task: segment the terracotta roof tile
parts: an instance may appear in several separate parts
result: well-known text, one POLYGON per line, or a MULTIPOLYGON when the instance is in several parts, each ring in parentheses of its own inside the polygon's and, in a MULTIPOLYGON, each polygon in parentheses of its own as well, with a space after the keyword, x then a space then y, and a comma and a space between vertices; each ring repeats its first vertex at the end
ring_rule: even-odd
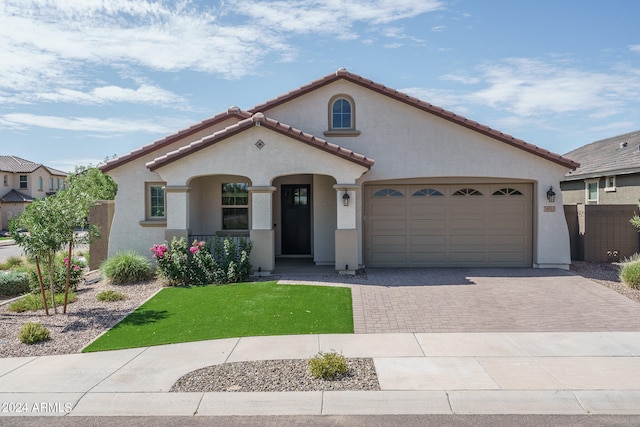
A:
POLYGON ((148 144, 129 153, 108 161, 98 167, 104 173, 130 161, 134 160, 154 151, 159 150, 172 144, 180 139, 199 132, 207 128, 230 118, 247 119, 251 114, 241 110, 236 106, 232 106, 225 112, 216 115, 191 126, 152 143, 148 144))
POLYGON ((200 150, 255 126, 258 124, 271 130, 287 136, 309 145, 360 165, 369 168, 373 166, 374 160, 370 159, 363 155, 354 152, 302 131, 291 126, 266 117, 263 113, 257 112, 252 116, 213 134, 161 156, 146 164, 149 169, 153 170, 200 150))
POLYGON ((250 109, 248 111, 254 113, 258 111, 268 112, 268 110, 284 103, 339 80, 343 79, 370 89, 399 101, 463 126, 475 131, 531 153, 571 169, 577 168, 579 163, 509 135, 503 133, 474 121, 406 94, 367 79, 343 69, 339 69, 336 73, 330 74, 313 82, 250 109))

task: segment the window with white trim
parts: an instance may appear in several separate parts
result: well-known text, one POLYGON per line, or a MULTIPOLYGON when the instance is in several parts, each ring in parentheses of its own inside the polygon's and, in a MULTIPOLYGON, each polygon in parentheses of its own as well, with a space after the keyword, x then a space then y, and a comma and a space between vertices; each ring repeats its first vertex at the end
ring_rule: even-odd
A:
POLYGON ((148 188, 147 192, 148 202, 147 204, 148 208, 147 215, 148 219, 158 220, 166 218, 166 201, 164 188, 164 184, 158 183, 154 183, 152 184, 148 184, 148 188))
POLYGON ((615 192, 616 190, 616 176, 607 176, 605 179, 605 191, 610 192, 615 192))

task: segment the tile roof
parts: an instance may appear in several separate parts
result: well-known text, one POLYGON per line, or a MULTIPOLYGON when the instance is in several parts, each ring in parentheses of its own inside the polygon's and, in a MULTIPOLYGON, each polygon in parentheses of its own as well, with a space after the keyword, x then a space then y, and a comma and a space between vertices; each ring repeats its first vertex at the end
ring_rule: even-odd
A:
POLYGON ((13 189, 0 198, 0 201, 4 203, 25 203, 33 201, 35 199, 16 190, 13 189))
POLYGON ((261 113, 255 113, 250 117, 213 134, 159 157, 148 163, 146 165, 150 170, 154 170, 164 165, 172 162, 246 130, 256 126, 264 127, 297 140, 306 144, 368 168, 373 166, 374 160, 319 138, 267 117, 261 113))
POLYGON ((580 167, 566 175, 565 180, 572 180, 603 176, 640 172, 640 130, 629 133, 593 142, 569 152, 565 156, 580 162, 580 167))
POLYGON ((369 89, 449 121, 526 151, 571 169, 578 168, 579 163, 539 147, 466 118, 421 100, 349 72, 345 68, 340 68, 335 72, 290 92, 247 110, 251 113, 260 111, 265 113, 270 109, 338 80, 343 79, 369 89))
POLYGON ((146 145, 129 153, 114 159, 110 160, 98 167, 102 172, 106 172, 152 152, 168 146, 182 138, 195 134, 207 128, 230 118, 245 119, 251 117, 251 114, 234 106, 229 108, 226 112, 221 113, 200 122, 154 142, 146 145))
POLYGON ((422 110, 518 148, 526 151, 571 169, 577 168, 579 164, 569 159, 471 120, 403 93, 367 79, 341 68, 335 72, 292 91, 245 111, 232 107, 226 112, 217 115, 141 148, 130 153, 112 160, 100 166, 101 171, 106 172, 130 161, 171 144, 184 137, 201 131, 232 116, 242 119, 246 119, 259 112, 265 113, 270 109, 341 79, 346 80, 422 110))
POLYGON ((31 173, 41 167, 43 167, 48 170, 50 174, 55 175, 67 176, 67 173, 50 167, 14 156, 6 156, 0 155, 0 171, 4 172, 19 173, 31 173))

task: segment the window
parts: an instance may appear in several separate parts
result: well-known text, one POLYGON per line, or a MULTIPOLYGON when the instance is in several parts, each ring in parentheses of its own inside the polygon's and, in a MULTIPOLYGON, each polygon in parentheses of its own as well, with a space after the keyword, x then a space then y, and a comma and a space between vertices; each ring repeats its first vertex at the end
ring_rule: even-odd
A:
POLYGON ((499 190, 498 190, 493 193, 493 196, 520 196, 524 194, 518 190, 511 188, 503 188, 499 190))
POLYGON ((475 189, 471 188, 462 188, 464 189, 460 189, 453 193, 453 196, 479 196, 483 194, 479 191, 475 189))
POLYGON ((20 189, 27 189, 28 187, 27 183, 28 183, 27 179, 27 175, 20 175, 19 178, 19 185, 20 189))
POLYGON ((149 186, 149 218, 156 219, 165 218, 165 193, 164 189, 162 185, 153 185, 153 184, 149 186))
POLYGON ((443 193, 437 190, 430 188, 426 188, 419 190, 412 194, 412 197, 417 197, 436 196, 443 196, 443 193))
POLYGON ((327 136, 357 136, 361 133, 356 130, 356 123, 355 104, 353 99, 347 95, 342 94, 332 97, 328 106, 328 131, 324 133, 327 136))
POLYGON ((340 99, 335 100, 332 106, 332 129, 352 129, 352 110, 351 103, 347 100, 343 98, 338 98, 340 99))
POLYGON ((616 190, 616 177, 614 176, 607 176, 606 179, 605 191, 608 192, 615 192, 616 190))
POLYGON ((57 191, 60 187, 60 179, 58 178, 56 178, 56 189, 57 191))
POLYGON ((391 188, 385 188, 374 193, 372 197, 401 197, 405 195, 399 191, 396 190, 391 188))
POLYGON ((52 191, 53 189, 53 182, 54 182, 52 177, 50 177, 49 180, 49 190, 52 191))
POLYGON ((8 175, 5 174, 3 178, 4 186, 8 186, 8 175))
POLYGON ((586 183, 587 199, 587 203, 596 204, 598 203, 598 180, 595 180, 591 181, 587 181, 586 183))
POLYGON ((248 230, 249 226, 248 203, 249 205, 249 194, 248 190, 249 184, 245 182, 237 182, 235 183, 226 183, 222 184, 222 226, 223 230, 248 230))
POLYGON ((38 177, 38 191, 43 191, 43 179, 42 177, 38 177))

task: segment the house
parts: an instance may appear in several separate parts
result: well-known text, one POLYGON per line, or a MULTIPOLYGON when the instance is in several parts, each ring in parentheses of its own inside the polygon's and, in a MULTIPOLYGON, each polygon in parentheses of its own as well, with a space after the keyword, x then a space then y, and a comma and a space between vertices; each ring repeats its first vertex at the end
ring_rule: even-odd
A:
POLYGON ((0 188, 0 229, 7 229, 11 219, 21 213, 32 200, 54 194, 57 190, 64 188, 67 173, 14 156, 8 156, 0 155, 0 174, 2 181, 0 188))
POLYGON ((151 245, 177 236, 246 235, 253 241, 252 266, 257 272, 273 272, 277 257, 310 257, 318 265, 333 265, 340 273, 351 273, 360 267, 477 266, 568 268, 570 262, 568 233, 559 193, 553 202, 547 194, 578 163, 352 73, 340 70, 246 111, 236 107, 106 163, 100 167, 113 178, 119 187, 109 242, 109 254, 130 248, 149 255, 151 245))
POLYGON ((593 142, 570 152, 564 155, 580 163, 580 167, 567 173, 561 182, 564 203, 568 205, 579 204, 594 204, 611 205, 630 204, 637 205, 640 197, 640 130, 625 134, 593 142))

